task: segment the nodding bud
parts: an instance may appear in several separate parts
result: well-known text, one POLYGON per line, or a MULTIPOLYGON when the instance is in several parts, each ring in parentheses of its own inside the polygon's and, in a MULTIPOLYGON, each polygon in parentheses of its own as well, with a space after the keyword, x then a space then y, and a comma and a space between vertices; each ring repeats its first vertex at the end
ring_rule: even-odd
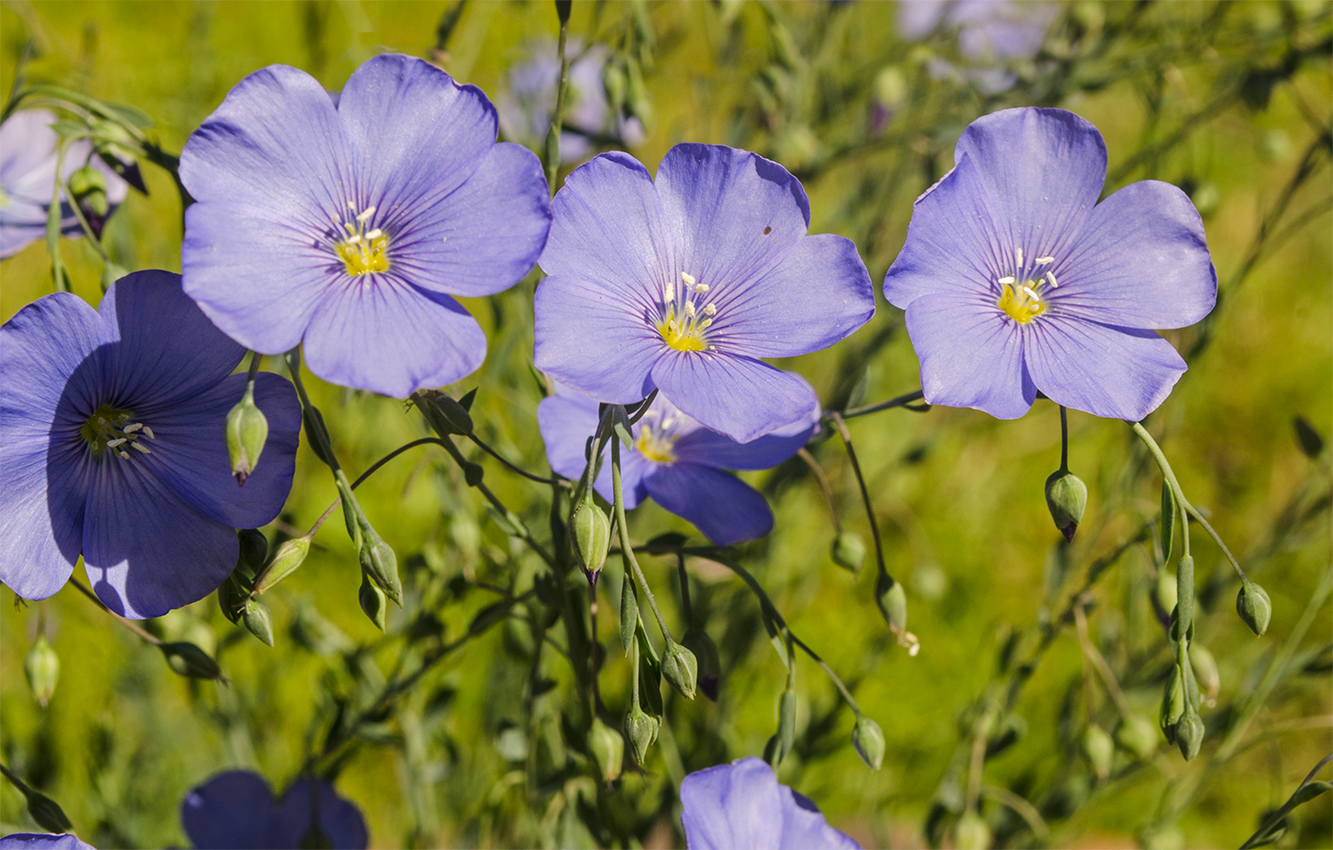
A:
POLYGON ((721 671, 719 654, 715 643, 705 631, 691 628, 682 638, 681 643, 693 653, 697 661, 697 687, 710 700, 717 702, 721 671))
POLYGON ((1115 746, 1112 738, 1102 727, 1091 723, 1085 730, 1082 743, 1084 753, 1093 769, 1094 774, 1100 779, 1105 779, 1109 776, 1112 766, 1115 746))
POLYGON ((236 478, 238 485, 243 485, 256 466, 268 437, 268 421, 254 401, 253 394, 253 383, 248 383, 243 397, 229 412, 226 422, 226 439, 232 474, 236 478))
POLYGON ((102 227, 110 211, 110 205, 107 193, 106 177, 90 163, 72 173, 68 182, 71 194, 88 221, 94 235, 100 238, 102 227))
POLYGON ((673 641, 666 646, 661 665, 662 675, 680 694, 688 699, 694 699, 697 677, 697 660, 692 652, 680 644, 673 641))
POLYGON ((221 670, 216 661, 207 653, 195 644, 188 642, 164 642, 159 646, 172 670, 183 677, 216 680, 222 679, 221 670))
POLYGON ((383 591, 372 582, 364 572, 358 594, 359 603, 363 611, 372 622, 381 632, 385 631, 385 620, 387 605, 387 599, 383 591))
POLYGON ((1177 739, 1178 725, 1185 714, 1187 705, 1186 692, 1186 686, 1182 672, 1178 666, 1165 691, 1159 720, 1161 728, 1168 742, 1175 743, 1177 739))
POLYGON ((1150 758, 1156 751, 1158 744, 1158 734, 1150 720, 1140 715, 1131 715, 1124 718, 1116 733, 1116 740, 1123 748, 1142 760, 1150 758))
POLYGON ((29 813, 40 827, 52 833, 66 833, 72 829, 72 825, 60 806, 52 799, 44 794, 27 788, 25 792, 27 799, 27 808, 29 813))
POLYGON ((271 648, 274 644, 273 629, 271 615, 267 606, 256 598, 252 597, 245 601, 242 617, 243 623, 246 629, 262 642, 271 648))
POLYGON ((624 739, 620 733, 610 727, 599 718, 594 718, 588 733, 588 745, 603 781, 608 783, 617 779, 621 774, 623 766, 624 746, 624 739))
POLYGON ((1176 729, 1176 744, 1185 760, 1191 760, 1198 755, 1205 732, 1205 726, 1199 715, 1191 710, 1183 716, 1176 729))
POLYGON ((595 504, 591 497, 585 497, 576 507, 570 518, 570 529, 576 550, 586 574, 590 577, 595 576, 601 569, 606 557, 610 542, 610 522, 605 512, 595 504))
POLYGON ((363 571, 388 598, 401 605, 402 589, 397 567, 396 557, 392 549, 362 515, 358 515, 357 521, 361 534, 361 544, 358 554, 363 571))
POLYGON ((24 660, 25 675, 35 698, 42 707, 46 707, 56 687, 59 678, 60 664, 58 655, 44 636, 39 636, 24 660))
POLYGON ((1085 511, 1087 500, 1087 488, 1083 481, 1072 473, 1056 471, 1049 476, 1045 485, 1045 494, 1048 507, 1057 529, 1063 534, 1067 542, 1072 542, 1078 525, 1085 511))
POLYGON ((848 531, 841 531, 834 540, 831 549, 831 555, 834 562, 839 566, 853 573, 859 573, 866 555, 866 545, 861 535, 848 531))
POLYGON ((1271 602, 1269 596, 1263 588, 1251 581, 1245 580, 1238 594, 1236 604, 1238 614, 1250 629, 1258 636, 1262 636, 1267 630, 1271 616, 1271 602))
POLYGON ((855 750, 865 764, 873 770, 879 770, 882 765, 885 749, 884 735, 881 728, 877 722, 865 715, 859 715, 853 731, 852 742, 855 750))
POLYGON ((660 723, 657 719, 645 713, 638 705, 634 705, 626 716, 624 723, 625 736, 630 746, 630 753, 636 764, 642 766, 646 761, 648 751, 656 737, 660 723))
POLYGON ((440 436, 472 434, 473 422, 467 408, 446 394, 435 390, 426 390, 417 394, 417 403, 431 428, 440 436))
POLYGON ((302 564, 310 549, 311 541, 309 536, 288 539, 278 547, 258 578, 255 588, 256 595, 264 593, 293 572, 302 564))
POLYGON ((919 642, 915 636, 906 630, 907 615, 906 596, 901 584, 897 582, 886 572, 881 572, 876 581, 876 600, 882 614, 899 645, 907 649, 910 656, 916 656, 920 648, 919 642))
POLYGON ((954 845, 957 850, 986 850, 991 847, 992 835, 990 828, 985 820, 974 811, 969 810, 963 813, 955 827, 955 836, 954 845))

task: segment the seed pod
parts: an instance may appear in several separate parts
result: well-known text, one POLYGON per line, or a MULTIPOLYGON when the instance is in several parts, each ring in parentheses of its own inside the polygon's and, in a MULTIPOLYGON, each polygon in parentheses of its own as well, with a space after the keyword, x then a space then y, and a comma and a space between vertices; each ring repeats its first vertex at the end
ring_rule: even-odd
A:
POLYGON ((587 497, 580 502, 570 518, 570 528, 576 551, 582 562, 583 568, 588 575, 596 575, 604 563, 610 542, 610 522, 605 512, 595 504, 591 497, 587 497))
POLYGON ((252 597, 246 600, 242 620, 245 628, 266 645, 272 647, 274 643, 274 639, 271 615, 267 606, 256 598, 252 597))
POLYGON ((303 562, 310 550, 311 540, 308 536, 288 539, 277 548, 256 584, 255 593, 262 594, 295 571, 303 562))
POLYGON ((697 677, 697 661, 692 651, 673 641, 666 646, 661 664, 662 675, 680 694, 688 699, 694 699, 697 677))
POLYGON ((831 549, 831 555, 834 562, 839 566, 853 573, 859 573, 866 555, 866 546, 862 537, 854 532, 843 531, 834 539, 831 549))
POLYGON ((645 713, 641 708, 635 705, 626 716, 624 730, 630 746, 631 755, 636 763, 641 766, 646 762, 648 751, 657 736, 659 721, 645 713))
POLYGON ((700 691, 711 700, 717 702, 720 679, 720 658, 716 645, 706 632, 698 629, 689 629, 680 642, 695 655, 698 666, 697 684, 700 691))
POLYGON ((358 595, 359 603, 363 611, 381 632, 385 631, 385 620, 387 605, 387 600, 383 591, 373 583, 364 572, 358 595))
POLYGON ((897 582, 887 573, 882 573, 877 577, 876 588, 876 597, 879 608, 891 631, 897 634, 905 632, 907 616, 905 592, 901 584, 897 582))
POLYGON ((1198 755, 1205 732, 1205 727, 1202 720, 1196 712, 1190 710, 1182 718, 1176 729, 1176 743, 1183 757, 1188 761, 1194 759, 1198 755))
POLYGON ((443 437, 451 435, 466 435, 472 433, 474 425, 469 410, 445 393, 433 390, 427 390, 419 393, 417 397, 418 406, 430 427, 443 437))
POLYGON ((854 748, 865 764, 873 770, 879 770, 882 765, 885 749, 884 735, 878 723, 866 715, 859 715, 853 731, 852 740, 854 748))
POLYGON ((1236 605, 1239 616, 1257 636, 1262 636, 1267 630, 1271 616, 1271 601, 1264 588, 1247 579, 1238 593, 1236 605))
POLYGON ((1087 501, 1087 486, 1073 473, 1056 471, 1049 476, 1045 485, 1045 494, 1048 507, 1057 529, 1063 534, 1066 540, 1072 542, 1078 525, 1083 516, 1087 501))

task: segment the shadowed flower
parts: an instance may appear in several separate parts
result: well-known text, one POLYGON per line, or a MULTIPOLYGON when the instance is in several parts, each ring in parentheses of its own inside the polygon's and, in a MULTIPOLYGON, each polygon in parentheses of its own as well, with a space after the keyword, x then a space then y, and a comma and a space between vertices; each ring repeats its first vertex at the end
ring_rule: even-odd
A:
MULTIPOLYGON (((622 454, 622 491, 627 511, 650 497, 667 510, 690 521, 716 544, 727 545, 764 536, 773 528, 774 518, 762 494, 725 470, 756 470, 770 468, 793 456, 819 428, 820 409, 817 403, 802 419, 745 444, 703 427, 659 394, 645 415, 631 427, 635 446, 622 454)), ((586 466, 585 446, 598 424, 598 402, 562 388, 538 404, 538 422, 552 469, 570 479, 580 478, 586 466)), ((610 460, 605 456, 594 488, 609 502, 613 500, 610 460)))
POLYGON ((562 383, 599 401, 631 405, 656 388, 681 411, 708 427, 743 443, 804 417, 817 404, 812 388, 797 376, 765 364, 757 358, 794 356, 822 349, 848 336, 874 314, 873 291, 864 265, 849 239, 829 234, 807 235, 810 208, 800 183, 781 166, 752 153, 722 146, 684 144, 675 146, 661 162, 655 184, 639 161, 623 153, 602 154, 572 173, 554 200, 551 236, 539 262, 549 276, 538 286, 535 302, 535 365, 562 383))
MULTIPOLYGON (((57 117, 46 109, 33 109, 15 112, 0 125, 0 258, 10 257, 32 242, 44 238, 48 211, 52 201, 58 161, 58 136, 51 126, 57 117)), ((67 149, 60 175, 62 182, 89 163, 102 175, 106 185, 106 197, 111 210, 126 198, 129 185, 93 153, 92 143, 86 139, 72 142, 67 149)), ((83 230, 62 189, 60 229, 63 235, 74 238, 82 236, 83 230)))
POLYGON ((1138 421, 1161 404, 1187 366, 1172 346, 1152 329, 1185 327, 1202 319, 1216 303, 1216 280, 1199 215, 1182 190, 1157 180, 1128 185, 1097 204, 1105 180, 1107 156, 1102 136, 1091 123, 1065 110, 1024 108, 997 112, 974 121, 957 143, 955 167, 916 201, 905 245, 885 278, 884 289, 889 302, 906 310, 906 325, 920 361, 924 399, 931 404, 976 408, 1006 420, 1024 415, 1039 391, 1058 404, 1104 417, 1138 421))
POLYGON ((685 777, 680 788, 683 825, 689 850, 733 850, 737 848, 772 848, 776 850, 837 850, 861 847, 855 840, 831 826, 811 801, 778 782, 772 768, 760 758, 748 757, 731 763, 698 771, 685 777))
POLYGON ((96 850, 92 846, 80 840, 74 834, 24 833, 15 833, 0 838, 0 850, 96 850))
POLYGON ((335 383, 398 397, 458 380, 481 366, 487 343, 480 325, 452 296, 487 296, 511 287, 533 268, 549 228, 548 189, 537 157, 517 144, 496 143, 496 112, 479 88, 456 84, 446 73, 420 60, 398 54, 371 58, 352 74, 335 102, 314 78, 294 68, 274 64, 243 79, 191 137, 181 154, 181 179, 197 202, 188 208, 181 260, 186 291, 217 326, 252 350, 275 355, 304 342, 304 360, 314 374, 335 383))
POLYGON ((0 581, 26 599, 43 599, 57 592, 69 578, 80 555, 98 597, 113 611, 132 618, 157 616, 201 598, 216 588, 235 567, 239 546, 233 529, 262 527, 279 513, 291 487, 301 416, 295 393, 286 378, 266 373, 256 374, 255 399, 271 426, 262 459, 242 489, 233 478, 225 441, 226 415, 243 394, 247 376, 230 374, 246 351, 219 331, 181 291, 179 275, 145 270, 127 276, 110 287, 96 312, 72 293, 51 294, 22 309, 0 331, 0 536, 12 554, 0 563, 0 581))
MULTIPOLYGON (((959 55, 971 65, 965 73, 983 92, 993 94, 1007 89, 1017 81, 1016 75, 1003 66, 1016 60, 1031 59, 1040 52, 1047 31, 1059 12, 1059 4, 1040 0, 906 0, 898 5, 899 32, 908 41, 922 40, 941 28, 956 29, 959 55)), ((948 76, 953 70, 941 60, 933 69, 937 76, 948 76)))
POLYGON ((181 805, 181 821, 187 836, 197 850, 291 850, 302 847, 324 847, 336 850, 362 850, 368 846, 368 832, 363 816, 355 805, 340 796, 327 781, 300 779, 276 802, 264 777, 250 771, 233 770, 217 774, 188 793, 181 805))

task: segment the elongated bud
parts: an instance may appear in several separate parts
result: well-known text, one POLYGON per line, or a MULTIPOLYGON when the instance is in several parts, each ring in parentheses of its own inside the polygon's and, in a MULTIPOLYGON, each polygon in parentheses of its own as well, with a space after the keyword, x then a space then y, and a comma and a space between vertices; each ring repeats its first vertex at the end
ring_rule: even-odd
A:
POLYGON ((877 577, 876 588, 877 602, 883 616, 892 631, 896 634, 906 630, 907 612, 905 592, 900 584, 886 573, 882 573, 877 577))
POLYGON ((25 658, 24 670, 29 685, 39 704, 45 709, 56 687, 59 678, 60 664, 58 655, 44 636, 39 636, 25 658))
POLYGON ((1177 603, 1176 612, 1180 631, 1187 635, 1191 634, 1193 622, 1194 584, 1194 564, 1192 556, 1183 556, 1179 562, 1176 575, 1177 591, 1177 603))
POLYGON ((1186 686, 1183 674, 1177 667, 1175 672, 1165 691, 1159 719, 1160 726, 1168 742, 1175 743, 1178 725, 1186 710, 1187 705, 1186 692, 1186 686))
POLYGON ((859 573, 866 555, 866 545, 862 537, 854 532, 843 531, 834 538, 831 550, 832 559, 839 566, 853 573, 859 573))
POLYGON ((627 567, 622 583, 621 605, 620 612, 620 636, 625 654, 629 655, 633 646, 639 618, 637 599, 634 583, 627 567))
POLYGON ((1062 533, 1067 541, 1072 541, 1085 510, 1087 501, 1087 489, 1085 483, 1072 473, 1056 471, 1049 476, 1045 485, 1045 494, 1048 507, 1057 529, 1062 533))
POLYGON ((707 632, 697 629, 689 629, 683 637, 681 643, 693 653, 697 661, 697 684, 700 691, 709 699, 717 702, 721 668, 719 654, 716 645, 707 632))
POLYGON ((221 680, 221 670, 216 661, 196 644, 188 642, 170 642, 160 644, 159 648, 163 653, 171 669, 179 675, 190 678, 221 680))
POLYGON ((853 731, 852 742, 855 750, 865 764, 872 770, 879 770, 882 765, 885 749, 884 735, 878 723, 866 715, 859 715, 853 731))
POLYGON ((1271 616, 1271 601, 1265 590, 1260 585, 1246 579, 1238 593, 1236 605, 1238 614, 1250 629, 1258 636, 1262 636, 1267 630, 1271 616))
POLYGON ((304 536, 287 540, 279 546, 260 575, 255 587, 255 594, 261 594, 270 589, 301 566, 310 550, 311 540, 308 536, 304 536))
POLYGON ((588 734, 588 743, 602 780, 609 783, 618 778, 622 772, 624 751, 624 738, 619 732, 611 728, 599 718, 594 719, 588 734))
POLYGON ((334 461, 329 434, 321 412, 316 408, 311 406, 303 408, 303 426, 306 433, 307 444, 320 460, 327 465, 332 466, 334 461))
POLYGON ((605 560, 610 542, 610 524, 606 513, 589 498, 584 498, 575 509, 570 520, 570 528, 576 551, 582 563, 584 571, 591 577, 599 572, 605 560))
POLYGON ((253 400, 253 383, 248 383, 242 399, 230 410, 226 422, 226 439, 232 473, 239 485, 243 485, 256 466, 266 442, 269 428, 266 417, 253 400))
POLYGON ((401 605, 401 583, 393 550, 381 537, 365 518, 363 514, 358 514, 358 524, 362 536, 359 557, 362 569, 388 598, 401 605))
POLYGON ((460 403, 444 393, 433 390, 426 390, 417 394, 417 403, 431 428, 440 436, 471 434, 474 426, 469 410, 460 403))
POLYGON ((991 846, 992 834, 987 822, 976 812, 969 810, 961 816, 955 828, 955 839, 954 843, 956 850, 986 850, 991 846))
POLYGON ((637 765, 641 766, 646 762, 648 751, 656 738, 658 730, 660 724, 658 720, 647 714, 638 706, 634 705, 626 716, 624 724, 625 737, 628 741, 631 755, 637 765))
POLYGON ((1154 754, 1157 748, 1159 739, 1157 731, 1149 719, 1136 714, 1124 718, 1116 733, 1116 740, 1119 745, 1140 759, 1146 760, 1154 754))
POLYGON ((697 677, 697 660, 692 652, 677 642, 672 641, 665 648, 661 666, 662 675, 680 694, 688 699, 694 699, 697 677))
POLYGON ((271 647, 274 645, 274 639, 271 614, 267 606, 256 598, 251 597, 245 603, 242 619, 245 628, 263 643, 271 647))
POLYGON ((602 79, 603 87, 608 104, 617 116, 621 113, 625 102, 627 82, 624 69, 618 61, 614 58, 605 64, 602 79))
POLYGON ((383 591, 363 572, 362 580, 358 594, 359 603, 363 611, 380 631, 385 631, 385 619, 388 602, 383 591))
POLYGON ((1182 718, 1176 729, 1176 743, 1183 757, 1188 761, 1194 759, 1198 755, 1205 732, 1205 726, 1199 715, 1190 709, 1182 718))
POLYGON ((1105 779, 1110 775, 1114 753, 1114 743, 1110 735, 1102 727, 1091 723, 1085 730, 1083 738, 1083 750, 1096 776, 1100 779, 1105 779))
POLYGON ((72 830, 72 825, 60 806, 54 800, 42 793, 30 789, 26 792, 28 812, 42 829, 52 833, 64 833, 72 830))

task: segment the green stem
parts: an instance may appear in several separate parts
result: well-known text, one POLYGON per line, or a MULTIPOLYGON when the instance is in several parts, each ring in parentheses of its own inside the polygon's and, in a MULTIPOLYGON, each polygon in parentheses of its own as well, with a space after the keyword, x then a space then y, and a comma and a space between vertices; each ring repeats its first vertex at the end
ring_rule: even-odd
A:
POLYGON ((848 457, 858 484, 871 530, 879 574, 888 575, 886 567, 878 525, 863 474, 856 456, 851 437, 841 414, 835 411, 830 414, 847 451, 848 457))
POLYGON ((545 149, 546 159, 546 176, 553 195, 555 192, 555 186, 559 165, 559 140, 562 129, 568 86, 569 61, 566 54, 568 30, 568 21, 565 17, 560 22, 558 41, 558 55, 560 66, 560 73, 557 91, 556 106, 545 149))
POLYGON ((884 402, 850 409, 841 412, 831 411, 824 415, 824 419, 832 419, 836 414, 843 419, 849 419, 870 414, 889 409, 907 406, 923 398, 923 391, 919 390, 910 393, 904 394, 884 402))
POLYGON ((1061 430, 1061 457, 1059 474, 1064 475, 1069 473, 1068 462, 1068 435, 1067 410, 1065 406, 1061 405, 1059 407, 1061 430))
POLYGON ((90 589, 85 586, 75 577, 71 577, 69 581, 77 590, 92 601, 100 608, 112 616, 125 627, 147 642, 155 646, 160 646, 163 642, 132 621, 121 616, 107 607, 90 589))
POLYGON ((534 482, 559 486, 568 486, 564 479, 554 478, 548 478, 530 473, 508 460, 473 433, 465 435, 481 449, 494 458, 511 471, 534 482))
POLYGON ((657 621, 666 646, 665 652, 674 642, 664 618, 659 608, 633 551, 629 536, 627 519, 625 514, 620 459, 620 441, 614 438, 611 442, 612 461, 613 504, 621 547, 622 557, 626 565, 631 570, 638 589, 645 595, 657 621))

